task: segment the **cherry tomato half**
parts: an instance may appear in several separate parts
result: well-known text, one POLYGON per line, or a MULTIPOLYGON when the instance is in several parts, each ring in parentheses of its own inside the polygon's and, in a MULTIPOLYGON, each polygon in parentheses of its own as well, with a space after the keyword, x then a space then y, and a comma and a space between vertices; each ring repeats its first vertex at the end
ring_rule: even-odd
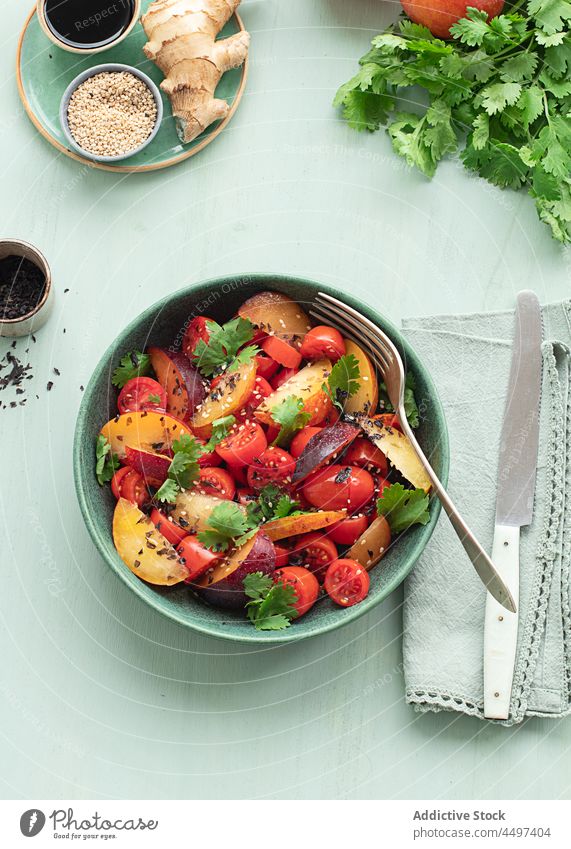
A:
POLYGON ((328 536, 336 543, 343 546, 351 546, 364 532, 368 528, 369 521, 366 515, 361 514, 349 517, 331 526, 328 532, 328 536))
POLYGON ((256 422, 242 423, 234 425, 228 434, 219 444, 215 450, 224 461, 233 466, 242 466, 249 465, 256 458, 262 454, 267 447, 267 439, 262 427, 256 422))
POLYGON ((304 428, 296 434, 291 443, 290 448, 290 452, 294 458, 298 458, 302 453, 311 438, 323 429, 320 427, 309 426, 304 428))
POLYGON ((333 464, 314 473, 305 483, 303 487, 303 492, 308 501, 316 508, 330 510, 339 510, 345 508, 350 512, 355 512, 364 507, 374 494, 375 484, 372 475, 365 470, 354 466, 344 466, 337 464, 333 464))
POLYGON ((173 545, 178 545, 187 536, 187 532, 156 508, 153 508, 150 515, 151 520, 159 532, 173 545))
POLYGON ((182 348, 187 357, 191 358, 199 341, 201 340, 208 344, 210 334, 207 327, 207 322, 214 321, 206 316, 198 316, 191 321, 187 328, 183 339, 182 348))
POLYGON ((306 334, 302 342, 300 351, 302 358, 310 360, 318 360, 322 358, 329 358, 332 362, 336 362, 346 352, 344 340, 340 332, 332 327, 321 325, 313 328, 306 334))
POLYGON ((362 601, 369 594, 370 580, 368 573, 356 560, 346 558, 334 561, 329 567, 326 574, 324 583, 326 591, 332 600, 337 604, 343 607, 349 607, 362 601))
POLYGON ((267 380, 269 380, 278 370, 280 366, 277 362, 263 353, 261 353, 255 356, 257 367, 257 374, 267 380))
POLYGON ((344 456, 344 461, 351 465, 355 465, 363 468, 374 469, 384 476, 388 474, 388 462, 386 457, 381 450, 374 445, 371 441, 363 437, 358 437, 350 446, 344 456))
POLYGON ((138 507, 142 507, 148 499, 148 491, 144 479, 141 474, 135 470, 130 470, 128 474, 123 477, 120 482, 120 496, 133 503, 137 504, 138 507))
MULTIPOLYGON (((221 457, 220 457, 215 450, 201 455, 198 460, 199 467, 210 467, 217 466, 221 465, 222 461, 221 457)), ((202 446, 206 445, 206 441, 195 437, 202 446)))
POLYGON ((260 405, 264 399, 273 393, 273 389, 266 379, 257 374, 255 379, 254 388, 250 396, 246 402, 243 408, 236 416, 241 421, 252 417, 253 413, 260 405))
POLYGON ((292 553, 291 550, 283 546, 275 544, 274 546, 276 559, 275 561, 277 569, 284 568, 289 564, 290 557, 292 553))
POLYGON ((119 395, 117 403, 119 413, 136 412, 150 410, 165 412, 167 404, 167 394, 164 388, 154 379, 147 377, 137 377, 131 379, 126 382, 119 395))
POLYGON ((270 357, 286 368, 298 369, 301 363, 302 357, 299 351, 283 339, 276 336, 267 336, 261 343, 262 350, 270 357))
POLYGON ((338 551, 333 541, 325 536, 323 532, 317 531, 299 537, 296 542, 290 559, 292 563, 299 563, 310 570, 316 577, 319 583, 323 583, 326 571, 331 562, 338 558, 338 551))
POLYGON ((244 465, 236 465, 228 464, 228 470, 237 485, 249 489, 247 474, 248 470, 248 466, 244 465))
POLYGON ((111 484, 112 492, 116 499, 121 498, 121 483, 124 478, 132 471, 132 468, 128 466, 124 466, 115 473, 112 479, 111 484))
POLYGON ((222 468, 210 467, 200 469, 200 482, 196 485, 208 495, 214 496, 226 500, 233 500, 236 490, 235 481, 229 472, 222 468))
POLYGON ((273 483, 290 483, 292 475, 295 469, 295 460, 288 452, 275 446, 270 446, 258 457, 253 461, 248 470, 248 483, 251 488, 258 491, 267 485, 273 483))
POLYGON ((199 541, 197 536, 191 535, 187 535, 176 549, 179 555, 184 561, 189 573, 185 581, 187 583, 194 581, 212 566, 216 561, 220 559, 220 555, 213 552, 203 546, 199 541))
POLYGON ((295 368, 283 368, 273 376, 270 380, 271 385, 275 391, 288 380, 295 375, 299 370, 295 368))
POLYGON ((298 613, 298 617, 304 615, 314 604, 319 594, 319 584, 315 576, 308 570, 302 567, 296 567, 288 566, 274 571, 274 582, 285 584, 289 584, 293 586, 296 598, 295 607, 298 613))

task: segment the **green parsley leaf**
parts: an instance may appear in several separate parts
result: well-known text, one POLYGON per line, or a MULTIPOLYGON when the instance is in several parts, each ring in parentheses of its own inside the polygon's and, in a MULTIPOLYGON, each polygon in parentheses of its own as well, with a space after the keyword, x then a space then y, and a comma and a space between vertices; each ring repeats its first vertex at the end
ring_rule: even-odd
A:
POLYGON ((97 437, 96 444, 96 476, 99 484, 102 485, 110 481, 113 477, 120 464, 119 460, 116 454, 112 453, 110 444, 106 438, 101 434, 97 437))
POLYGON ((360 386, 359 380, 360 376, 360 372, 358 360, 352 353, 348 355, 343 355, 333 366, 330 374, 327 383, 323 385, 323 389, 334 404, 342 411, 348 398, 353 395, 359 390, 360 386))
POLYGON ((207 522, 207 530, 199 533, 198 538, 202 544, 214 551, 225 551, 232 546, 244 544, 257 531, 257 527, 243 510, 234 502, 228 501, 216 507, 209 516, 207 522))
POLYGON ((121 358, 120 364, 114 371, 112 377, 112 384, 118 388, 122 388, 129 380, 149 373, 151 364, 149 355, 139 351, 134 351, 127 354, 121 358))
MULTIPOLYGON (((193 354, 193 362, 204 376, 210 377, 229 366, 237 355, 239 349, 253 338, 253 325, 249 320, 238 317, 221 326, 214 321, 208 321, 206 325, 209 335, 208 343, 200 338, 193 354)), ((251 357, 251 351, 247 356, 251 357)))
POLYGON ((257 630, 281 630, 287 628, 298 615, 295 605, 297 599, 293 585, 282 583, 274 583, 272 579, 259 573, 252 573, 243 580, 244 591, 251 600, 247 603, 246 608, 248 617, 257 630))
POLYGON ((274 422, 280 425, 280 430, 272 445, 283 447, 289 444, 291 439, 295 433, 305 427, 311 418, 311 414, 304 411, 304 403, 302 399, 293 395, 287 397, 278 405, 270 410, 271 416, 274 422))
POLYGON ((377 502, 378 515, 386 517, 392 532, 396 534, 403 532, 415 524, 426 525, 429 520, 429 496, 421 489, 406 489, 399 482, 385 488, 382 495, 377 502))
MULTIPOLYGON (((417 428, 420 423, 420 414, 415 395, 416 383, 414 376, 412 372, 407 372, 405 379, 404 402, 405 412, 409 423, 412 428, 417 428)), ((387 412, 394 412, 394 408, 388 396, 386 386, 384 382, 379 382, 379 399, 382 409, 387 412)))

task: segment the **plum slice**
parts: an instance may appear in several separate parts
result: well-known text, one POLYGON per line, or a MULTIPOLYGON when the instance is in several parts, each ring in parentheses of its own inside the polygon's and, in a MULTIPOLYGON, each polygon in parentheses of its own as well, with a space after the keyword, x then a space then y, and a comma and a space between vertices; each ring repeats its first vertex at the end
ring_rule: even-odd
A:
POLYGON ((171 352, 160 348, 152 347, 147 350, 151 360, 151 364, 159 382, 167 394, 167 412, 183 420, 192 416, 195 410, 202 402, 206 396, 206 389, 203 381, 199 373, 184 353, 180 352, 171 352))
POLYGON ((127 464, 142 475, 147 485, 155 487, 160 487, 167 478, 171 461, 170 457, 147 450, 141 446, 135 448, 128 445, 125 448, 127 464))
POLYGON ((432 484, 408 437, 394 427, 387 426, 379 416, 371 419, 366 416, 359 416, 358 420, 361 427, 373 444, 380 449, 390 462, 415 488, 419 488, 427 492, 431 489, 432 484))
POLYGON ((326 418, 332 408, 331 401, 323 388, 331 372, 332 365, 328 359, 323 359, 306 366, 283 383, 270 395, 263 399, 254 414, 256 419, 264 424, 273 425, 272 410, 290 396, 302 399, 304 406, 304 411, 309 413, 311 417, 307 425, 318 425, 326 418))
POLYGON ((112 451, 123 461, 126 456, 126 447, 136 448, 140 447, 144 450, 150 450, 160 454, 167 454, 170 450, 173 442, 180 439, 183 434, 192 435, 190 428, 178 419, 168 414, 152 411, 143 411, 126 413, 115 417, 102 427, 101 434, 110 442, 112 451))
POLYGON ((360 429, 344 422, 338 422, 330 427, 326 427, 312 437, 305 447, 297 461, 295 471, 292 478, 293 484, 297 484, 304 480, 308 475, 324 466, 328 461, 336 459, 342 451, 360 435, 360 429))
POLYGON ((238 312, 240 317, 250 320, 254 326, 271 335, 275 335, 291 344, 299 341, 311 329, 311 323, 308 317, 298 304, 287 295, 274 291, 264 291, 254 295, 243 303, 238 312))
POLYGON ((348 513, 344 510, 325 510, 299 515, 292 515, 267 522, 263 527, 264 531, 273 542, 299 535, 310 533, 330 526, 346 518, 348 513))
POLYGON ((207 438, 211 436, 213 422, 228 415, 234 414, 243 408, 250 397, 255 386, 257 364, 254 358, 234 371, 226 371, 206 397, 204 401, 196 410, 191 420, 191 425, 194 432, 199 438, 207 438))
POLYGON ((117 503, 113 518, 113 539, 118 553, 125 564, 136 576, 150 584, 165 586, 173 586, 185 580, 188 575, 188 570, 177 554, 174 548, 157 529, 149 517, 140 511, 136 505, 120 497, 117 503))
POLYGON ((346 556, 351 559, 357 560, 365 569, 369 570, 379 562, 387 551, 391 541, 391 533, 389 524, 384 516, 378 516, 357 540, 349 550, 346 556))
POLYGON ((265 575, 269 575, 275 570, 276 564, 275 548, 270 538, 264 532, 258 532, 255 536, 210 570, 198 581, 196 587, 202 598, 212 605, 229 609, 236 609, 243 608, 248 600, 243 589, 243 579, 252 572, 260 572, 265 575))

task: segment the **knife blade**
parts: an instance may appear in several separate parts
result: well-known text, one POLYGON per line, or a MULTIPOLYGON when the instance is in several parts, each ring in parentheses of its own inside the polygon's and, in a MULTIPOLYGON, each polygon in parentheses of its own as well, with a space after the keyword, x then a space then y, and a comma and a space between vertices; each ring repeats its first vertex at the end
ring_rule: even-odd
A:
MULTIPOLYGON (((542 365, 541 348, 543 333, 540 304, 535 294, 530 291, 522 291, 517 296, 515 330, 507 398, 500 441, 496 511, 492 559, 499 573, 506 583, 517 603, 519 595, 519 555, 520 529, 532 522, 538 453, 542 365)), ((507 719, 509 714, 518 632, 518 614, 508 612, 488 593, 486 604, 484 635, 484 714, 486 718, 507 719)))

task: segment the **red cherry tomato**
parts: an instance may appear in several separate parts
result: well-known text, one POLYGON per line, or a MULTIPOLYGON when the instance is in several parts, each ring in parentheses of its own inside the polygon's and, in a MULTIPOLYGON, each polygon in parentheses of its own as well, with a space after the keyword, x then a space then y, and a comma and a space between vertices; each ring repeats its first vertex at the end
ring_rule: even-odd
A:
POLYGON ((366 515, 360 514, 360 515, 349 517, 337 523, 331 527, 328 533, 329 537, 336 543, 343 546, 351 546, 364 532, 368 528, 369 521, 366 515))
POLYGON ((329 564, 338 558, 338 552, 334 543, 325 536, 323 532, 317 531, 299 537, 296 542, 292 554, 291 559, 292 563, 299 563, 310 570, 316 577, 319 583, 323 583, 324 578, 329 564))
POLYGON ((210 467, 200 469, 200 480, 197 486, 207 494, 226 500, 233 500, 236 490, 235 481, 229 472, 221 468, 210 467))
POLYGON ((153 508, 150 515, 151 520, 159 532, 172 544, 176 546, 187 536, 187 532, 170 519, 158 509, 153 508))
POLYGON ((302 357, 299 351, 283 339, 276 336, 267 336, 261 343, 262 350, 270 357, 286 368, 298 369, 301 363, 302 357))
POLYGON ((128 466, 124 466, 115 473, 112 479, 111 484, 112 492, 116 499, 119 499, 121 496, 121 481, 133 470, 128 466))
POLYGON ((290 557, 292 552, 286 547, 275 544, 274 546, 276 558, 276 569, 284 568, 288 566, 290 557))
POLYGON ((228 434, 215 449, 223 461, 233 466, 248 465, 266 449, 267 445, 266 436, 261 426, 255 422, 244 423, 233 425, 228 434))
POLYGON ((368 573, 361 564, 352 559, 340 559, 333 562, 328 568, 325 578, 325 589, 332 600, 337 604, 343 607, 349 607, 362 601, 369 594, 370 580, 368 573))
POLYGON ((314 473, 306 482, 303 487, 303 492, 308 501, 316 508, 330 510, 338 510, 346 508, 349 512, 354 512, 364 507, 374 494, 375 485, 373 478, 369 472, 354 466, 344 466, 337 464, 332 464, 314 473))
POLYGON ((296 598, 295 607, 299 617, 305 614, 313 605, 317 599, 319 594, 319 584, 315 576, 308 570, 302 567, 296 567, 288 566, 274 571, 274 582, 293 586, 296 598))
POLYGON ((201 340, 208 344, 210 334, 207 327, 207 323, 214 320, 204 316, 198 316, 191 321, 187 328, 183 339, 182 348, 183 352, 191 359, 199 341, 201 340))
POLYGON ((249 488, 242 487, 237 490, 237 500, 240 505, 246 506, 257 499, 256 493, 249 488))
POLYGON ((262 352, 255 357, 257 365, 257 374, 267 380, 269 380, 276 372, 280 368, 279 363, 274 360, 262 352))
POLYGON ((165 412, 167 404, 167 395, 165 390, 156 380, 146 377, 137 377, 127 381, 119 395, 117 403, 119 413, 135 412, 149 410, 165 412))
POLYGON ((234 479, 235 483, 243 487, 249 488, 247 474, 248 470, 248 466, 244 465, 240 466, 236 465, 228 464, 228 471, 234 479))
POLYGON ((253 413, 260 405, 264 399, 273 393, 273 389, 266 379, 257 374, 255 381, 254 388, 250 396, 246 402, 242 410, 235 416, 240 420, 244 420, 252 417, 253 413))
POLYGON ((120 486, 120 491, 121 497, 133 503, 137 504, 138 507, 142 507, 148 499, 148 491, 144 479, 141 474, 135 470, 130 470, 130 472, 121 479, 120 486))
POLYGON ((182 541, 176 549, 180 557, 184 560, 185 564, 189 571, 189 575, 185 580, 186 583, 190 583, 199 577, 220 559, 220 555, 213 552, 203 546, 199 541, 197 536, 191 535, 187 535, 182 541))
MULTIPOLYGON (((198 460, 199 467, 210 467, 217 466, 221 465, 222 461, 221 457, 214 450, 206 454, 202 454, 198 460)), ((206 445, 206 441, 195 437, 202 446, 206 445)))
POLYGON ((295 368, 284 368, 276 374, 270 379, 271 385, 275 391, 288 380, 295 375, 299 370, 295 368))
POLYGON ((268 444, 271 445, 275 440, 278 436, 281 430, 280 426, 274 425, 268 425, 267 428, 266 433, 268 444))
POLYGON ((302 358, 310 360, 318 360, 322 358, 329 358, 332 362, 336 362, 346 352, 344 340, 340 332, 332 327, 321 325, 313 328, 306 334, 302 342, 300 351, 302 358))
POLYGON ((350 446, 344 456, 344 461, 351 465, 354 465, 369 469, 374 469, 384 476, 388 475, 388 462, 386 456, 369 440, 359 436, 350 446))
POLYGON ((295 469, 295 461, 291 455, 286 451, 275 446, 270 446, 257 458, 253 461, 248 470, 248 483, 251 488, 258 491, 267 485, 273 483, 290 483, 292 475, 295 469))
POLYGON ((311 438, 323 429, 320 427, 309 426, 304 428, 296 434, 291 443, 290 448, 290 452, 294 458, 298 458, 302 453, 311 438))

